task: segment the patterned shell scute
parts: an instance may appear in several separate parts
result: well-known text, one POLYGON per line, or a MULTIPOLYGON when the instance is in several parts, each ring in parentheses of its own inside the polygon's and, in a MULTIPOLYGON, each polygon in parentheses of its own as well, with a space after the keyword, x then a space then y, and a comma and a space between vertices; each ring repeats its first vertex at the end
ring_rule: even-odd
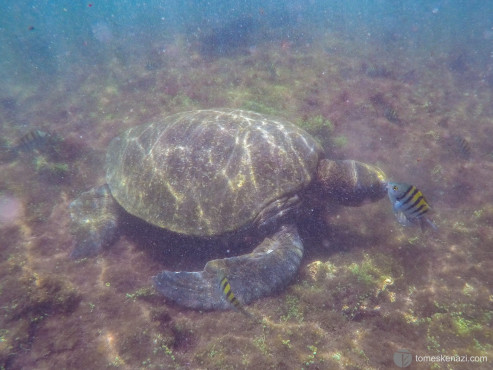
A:
POLYGON ((107 182, 114 197, 126 211, 154 225, 179 233, 198 236, 218 235, 235 230, 251 222, 266 205, 285 195, 294 194, 308 185, 315 173, 321 149, 319 145, 309 134, 289 122, 242 110, 202 110, 176 114, 152 123, 131 128, 111 142, 107 154, 107 182))

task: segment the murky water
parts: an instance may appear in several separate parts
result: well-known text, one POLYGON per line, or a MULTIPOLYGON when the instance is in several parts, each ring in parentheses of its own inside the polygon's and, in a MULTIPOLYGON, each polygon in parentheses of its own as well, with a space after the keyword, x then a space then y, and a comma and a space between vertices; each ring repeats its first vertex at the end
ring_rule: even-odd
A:
POLYGON ((55 4, 39 1, 34 5, 12 4, 1 17, 0 162, 0 368, 186 368, 199 369, 256 368, 303 369, 356 368, 395 368, 394 353, 405 348, 412 354, 412 368, 487 368, 493 357, 492 321, 493 171, 493 58, 491 6, 480 2, 405 2, 398 6, 386 0, 362 7, 359 2, 325 5, 309 2, 222 4, 99 2, 55 4), (68 204, 84 191, 105 183, 105 149, 112 138, 126 129, 180 111, 217 107, 241 108, 281 117, 303 127, 321 142, 330 158, 350 158, 380 166, 391 180, 416 185, 428 199, 438 231, 400 226, 387 199, 357 208, 330 208, 318 217, 310 214, 299 223, 306 251, 299 273, 287 288, 246 307, 255 320, 237 311, 205 312, 186 310, 165 300, 152 286, 151 277, 163 270, 200 271, 208 260, 246 253, 255 248, 256 238, 243 235, 233 242, 196 240, 163 232, 129 217, 118 241, 97 257, 78 260, 68 258, 73 245, 68 204), (37 134, 30 138, 37 144, 11 154, 25 135, 37 129, 59 139, 45 142, 37 134), (426 359, 433 355, 468 356, 465 362, 426 359))

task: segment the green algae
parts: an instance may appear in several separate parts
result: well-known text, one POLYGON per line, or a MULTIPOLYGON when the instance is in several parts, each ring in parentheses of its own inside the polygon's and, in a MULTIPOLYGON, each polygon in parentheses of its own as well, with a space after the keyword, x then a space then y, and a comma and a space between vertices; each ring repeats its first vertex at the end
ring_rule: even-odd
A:
MULTIPOLYGON (((32 345, 32 340, 36 336, 45 320, 54 316, 70 314, 75 311, 81 301, 81 297, 70 283, 53 274, 42 275, 35 273, 23 275, 18 281, 6 280, 1 296, 3 301, 7 303, 1 307, 2 315, 5 321, 2 329, 2 339, 0 343, 0 364, 14 357, 32 345)), ((62 335, 60 340, 73 342, 62 335)), ((67 330, 66 334, 70 337, 73 333, 67 330)))
POLYGON ((330 133, 333 131, 334 127, 333 123, 329 120, 325 118, 321 115, 317 115, 309 118, 305 120, 299 120, 297 123, 299 126, 312 133, 317 133, 326 131, 326 132, 330 133))
POLYGON ((395 278, 393 275, 395 268, 394 262, 391 258, 381 254, 372 255, 364 254, 363 260, 359 263, 351 263, 348 267, 348 271, 356 278, 357 282, 369 287, 377 287, 376 295, 377 295, 384 291, 387 287, 392 285, 395 278))
POLYGON ((474 320, 466 319, 461 313, 457 313, 453 315, 452 316, 452 322, 457 334, 461 336, 466 335, 473 334, 476 330, 476 332, 480 330, 483 326, 478 323, 473 321, 474 320))
POLYGON ((296 121, 296 124, 311 134, 320 141, 321 145, 325 148, 327 148, 331 146, 333 142, 332 134, 334 130, 334 126, 332 122, 328 119, 320 115, 315 115, 317 116, 312 116, 305 119, 296 121))
POLYGON ((74 287, 63 279, 54 275, 42 275, 34 274, 24 279, 19 287, 20 291, 16 294, 14 299, 10 301, 10 314, 13 319, 23 317, 27 317, 34 321, 40 320, 49 314, 73 312, 81 300, 80 296, 76 291, 74 287))
POLYGON ((491 345, 488 338, 493 335, 493 331, 485 325, 489 325, 482 320, 477 320, 465 317, 463 312, 452 312, 448 313, 437 313, 431 316, 427 322, 427 334, 426 338, 428 350, 438 353, 449 353, 453 351, 461 352, 461 350, 468 353, 478 355, 485 351, 491 350, 491 345))
POLYGON ((344 148, 348 143, 348 139, 346 136, 340 135, 333 138, 333 142, 336 147, 344 148))
POLYGON ((247 110, 251 110, 260 113, 272 115, 278 115, 279 113, 280 112, 276 109, 270 106, 260 102, 253 100, 247 100, 242 103, 241 108, 247 110))
POLYGON ((290 342, 292 341, 289 339, 284 340, 282 339, 281 341, 283 345, 284 345, 288 348, 292 348, 292 346, 290 342))
MULTIPOLYGON (((302 301, 311 306, 324 306, 333 308, 339 311, 349 320, 360 320, 365 317, 371 317, 379 314, 378 304, 395 301, 395 293, 393 289, 395 282, 402 274, 402 270, 398 268, 392 258, 383 254, 372 255, 365 253, 361 261, 335 267, 332 262, 322 263, 318 261, 311 264, 308 269, 311 282, 305 279, 300 287, 295 289, 302 301)), ((323 326, 332 327, 337 326, 340 317, 336 315, 325 321, 323 326)))
POLYGON ((326 134, 332 133, 334 126, 332 122, 321 115, 315 115, 317 116, 312 116, 303 120, 299 120, 296 122, 298 126, 315 135, 326 134))
POLYGON ((138 289, 132 293, 126 293, 126 298, 131 300, 135 302, 138 299, 149 299, 155 297, 155 291, 150 287, 145 287, 138 289))
POLYGON ((200 105, 196 101, 185 94, 180 94, 175 96, 174 96, 171 101, 171 106, 178 107, 183 110, 191 110, 198 107, 200 105))
POLYGON ((323 360, 319 360, 317 357, 317 347, 313 345, 308 345, 307 347, 310 352, 304 362, 304 365, 308 366, 312 365, 316 363, 323 363, 323 360))
POLYGON ((266 342, 266 338, 264 334, 258 336, 253 339, 253 343, 261 352, 264 356, 266 356, 270 354, 266 342))
POLYGON ((302 306, 299 298, 293 295, 288 294, 285 298, 283 307, 280 309, 285 313, 281 315, 281 321, 288 321, 293 319, 300 323, 304 320, 303 310, 303 306, 302 306))

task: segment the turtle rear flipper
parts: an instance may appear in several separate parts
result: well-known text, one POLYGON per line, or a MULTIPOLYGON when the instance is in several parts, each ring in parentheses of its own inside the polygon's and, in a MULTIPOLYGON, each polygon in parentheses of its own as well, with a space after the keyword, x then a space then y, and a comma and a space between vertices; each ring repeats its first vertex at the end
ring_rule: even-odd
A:
POLYGON ((298 270, 303 254, 303 246, 297 230, 295 226, 283 226, 279 231, 263 241, 252 253, 236 257, 214 260, 207 263, 203 271, 199 272, 176 272, 164 271, 154 277, 155 286, 165 297, 178 304, 189 308, 210 310, 234 308, 231 299, 221 287, 221 281, 227 277, 231 290, 234 294, 234 298, 242 304, 247 304, 259 298, 270 294, 288 284, 298 270))
POLYGON ((119 212, 118 205, 112 196, 107 184, 83 193, 75 200, 70 205, 71 227, 76 240, 74 249, 70 256, 75 259, 94 256, 101 252, 104 248, 113 243, 116 239, 117 235, 119 212))

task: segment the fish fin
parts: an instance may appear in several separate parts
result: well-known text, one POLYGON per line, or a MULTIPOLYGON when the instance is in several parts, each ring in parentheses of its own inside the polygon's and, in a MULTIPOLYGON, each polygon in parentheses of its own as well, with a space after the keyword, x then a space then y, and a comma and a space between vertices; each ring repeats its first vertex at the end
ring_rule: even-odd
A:
POLYGON ((432 229, 436 231, 437 229, 438 231, 438 226, 430 219, 426 217, 425 218, 425 219, 427 223, 432 229))
POLYGON ((402 206, 403 208, 403 203, 402 201, 398 201, 396 200, 393 205, 393 209, 394 213, 404 213, 401 210, 402 206))
POLYGON ((438 230, 438 228, 434 222, 430 219, 427 217, 421 217, 419 219, 418 218, 421 229, 421 231, 424 232, 426 231, 426 228, 431 227, 434 231, 438 230))
POLYGON ((406 227, 411 225, 411 222, 405 214, 404 212, 400 211, 394 211, 395 216, 400 225, 404 226, 406 227))
POLYGON ((74 236, 75 247, 71 254, 71 258, 78 259, 95 256, 101 252, 115 241, 118 236, 119 210, 117 202, 112 196, 109 188, 106 183, 105 185, 90 190, 81 194, 78 198, 71 202, 69 209, 71 221, 71 230, 74 236))

